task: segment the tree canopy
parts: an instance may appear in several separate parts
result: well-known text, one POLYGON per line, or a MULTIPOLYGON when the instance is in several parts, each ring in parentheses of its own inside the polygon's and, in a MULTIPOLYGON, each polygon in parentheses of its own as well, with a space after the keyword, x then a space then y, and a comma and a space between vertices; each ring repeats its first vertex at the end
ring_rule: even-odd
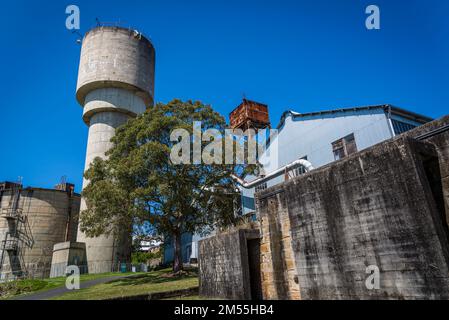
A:
MULTIPOLYGON (((141 225, 148 221, 158 235, 166 235, 173 239, 174 249, 174 271, 182 270, 181 245, 181 235, 186 232, 193 233, 206 233, 213 229, 236 223, 238 219, 235 213, 235 207, 239 200, 239 195, 230 176, 237 171, 241 172, 242 166, 238 167, 232 164, 173 164, 170 157, 172 147, 178 143, 170 138, 174 129, 185 129, 192 135, 194 121, 201 121, 202 129, 216 129, 223 132, 226 125, 224 118, 210 107, 199 102, 174 100, 166 104, 159 103, 117 129, 113 140, 113 146, 107 153, 107 159, 96 158, 84 175, 89 183, 82 193, 88 207, 80 215, 81 230, 89 236, 97 236, 101 234, 120 234, 128 224, 141 225)), ((192 160, 193 147, 189 151, 192 160)))

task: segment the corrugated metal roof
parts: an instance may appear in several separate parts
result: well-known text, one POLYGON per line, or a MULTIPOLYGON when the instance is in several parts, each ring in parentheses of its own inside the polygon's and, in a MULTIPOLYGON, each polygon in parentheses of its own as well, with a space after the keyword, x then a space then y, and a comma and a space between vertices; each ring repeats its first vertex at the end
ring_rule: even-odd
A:
POLYGON ((278 129, 283 126, 287 117, 291 116, 295 119, 301 119, 301 118, 333 114, 337 116, 340 114, 344 117, 344 113, 351 112, 360 112, 368 110, 372 110, 381 109, 388 113, 399 115, 410 119, 419 122, 426 123, 431 121, 435 119, 422 115, 400 108, 387 104, 385 105, 381 105, 365 106, 345 108, 312 112, 304 113, 300 113, 290 110, 285 111, 282 115, 279 123, 277 127, 278 129))

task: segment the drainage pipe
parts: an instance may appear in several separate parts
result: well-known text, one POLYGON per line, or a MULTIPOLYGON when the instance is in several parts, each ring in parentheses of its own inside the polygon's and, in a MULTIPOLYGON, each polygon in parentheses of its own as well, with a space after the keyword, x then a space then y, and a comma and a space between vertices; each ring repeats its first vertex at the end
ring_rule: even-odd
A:
POLYGON ((246 189, 249 189, 274 177, 297 166, 301 165, 305 168, 306 172, 308 172, 314 169, 314 168, 310 162, 304 159, 299 159, 295 161, 270 173, 267 175, 250 182, 248 182, 242 179, 235 175, 231 175, 232 178, 241 186, 246 189))

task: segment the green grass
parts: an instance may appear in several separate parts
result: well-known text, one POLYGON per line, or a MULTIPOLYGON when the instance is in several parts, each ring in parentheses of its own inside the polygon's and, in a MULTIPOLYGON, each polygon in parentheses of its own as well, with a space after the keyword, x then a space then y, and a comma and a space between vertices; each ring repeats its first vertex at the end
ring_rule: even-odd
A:
POLYGON ((171 269, 164 269, 147 273, 132 276, 125 278, 113 280, 107 283, 95 285, 91 287, 70 292, 55 298, 55 300, 99 300, 119 297, 130 296, 175 290, 184 289, 198 286, 198 278, 197 273, 194 269, 187 274, 175 276, 171 275, 171 269))
MULTIPOLYGON (((8 299, 33 293, 45 291, 64 286, 66 281, 66 277, 56 277, 58 278, 38 279, 27 279, 14 281, 0 284, 0 300, 8 299)), ((80 281, 82 282, 116 275, 119 276, 130 274, 128 275, 135 275, 135 273, 104 273, 102 274, 84 274, 80 276, 80 281)))

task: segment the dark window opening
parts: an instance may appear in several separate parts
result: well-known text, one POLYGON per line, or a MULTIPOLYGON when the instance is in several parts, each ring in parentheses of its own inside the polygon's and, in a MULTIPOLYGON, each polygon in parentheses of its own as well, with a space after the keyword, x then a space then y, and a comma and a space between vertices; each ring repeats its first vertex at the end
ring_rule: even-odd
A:
POLYGON ((262 183, 258 185, 255 188, 255 192, 257 192, 255 193, 260 192, 264 190, 267 189, 267 183, 265 182, 263 183, 262 183))
POLYGON ((357 147, 355 139, 354 134, 351 134, 347 136, 332 143, 332 147, 334 155, 334 160, 338 160, 357 152, 357 147))
POLYGON ((449 221, 445 211, 445 206, 443 190, 441 177, 438 157, 426 157, 422 156, 422 161, 424 169, 435 204, 438 212, 442 227, 445 239, 449 246, 449 221))

